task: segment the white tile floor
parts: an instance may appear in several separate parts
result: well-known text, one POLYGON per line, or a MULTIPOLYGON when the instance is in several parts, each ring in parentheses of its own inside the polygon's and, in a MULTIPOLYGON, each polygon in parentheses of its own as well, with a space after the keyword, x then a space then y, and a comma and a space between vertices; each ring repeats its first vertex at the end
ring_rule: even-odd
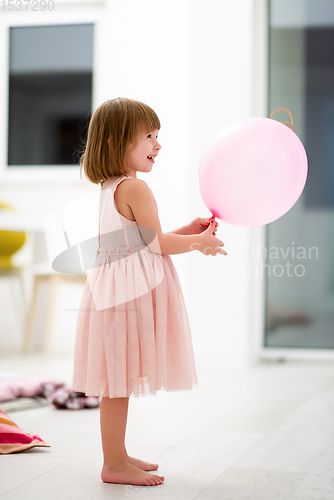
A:
MULTIPOLYGON (((102 483, 100 476, 102 461, 98 409, 74 411, 57 409, 51 406, 11 413, 12 418, 24 431, 40 435, 52 447, 38 448, 0 457, 0 496, 5 499, 30 500, 83 500, 122 499, 129 496, 151 498, 222 498, 226 500, 242 500, 252 498, 258 500, 286 499, 297 500, 334 499, 334 363, 311 363, 295 362, 275 363, 267 362, 245 370, 196 364, 200 386, 194 390, 176 393, 159 393, 156 398, 130 398, 126 443, 129 454, 160 464, 158 473, 165 476, 164 484, 152 487, 140 487, 102 483)), ((72 357, 52 357, 49 361, 36 354, 27 357, 19 356, 0 359, 0 371, 16 371, 29 376, 51 376, 67 383, 71 381, 72 357)))

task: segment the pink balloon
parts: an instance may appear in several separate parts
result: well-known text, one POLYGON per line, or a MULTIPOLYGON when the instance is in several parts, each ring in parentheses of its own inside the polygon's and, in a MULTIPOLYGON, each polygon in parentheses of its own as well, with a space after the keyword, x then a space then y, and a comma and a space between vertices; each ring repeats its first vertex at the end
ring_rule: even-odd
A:
POLYGON ((304 188, 307 176, 308 168, 307 156, 302 143, 296 134, 287 126, 273 119, 263 118, 250 118, 237 122, 220 132, 207 147, 201 159, 199 170, 199 182, 200 192, 204 202, 213 215, 225 222, 236 226, 251 227, 267 224, 279 218, 292 208, 300 196, 304 188))

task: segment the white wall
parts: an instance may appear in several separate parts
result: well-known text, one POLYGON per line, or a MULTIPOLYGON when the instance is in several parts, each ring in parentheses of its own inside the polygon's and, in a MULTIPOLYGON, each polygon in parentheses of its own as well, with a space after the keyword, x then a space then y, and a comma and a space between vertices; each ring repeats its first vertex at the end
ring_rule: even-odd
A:
MULTIPOLYGON (((198 165, 205 148, 215 134, 232 122, 252 115, 252 42, 253 2, 248 0, 230 1, 211 0, 207 2, 197 0, 192 2, 191 27, 192 50, 191 57, 191 105, 190 192, 190 218, 210 215, 201 198, 198 183, 198 165)), ((243 275, 248 263, 232 253, 247 244, 251 230, 231 226, 219 221, 220 226, 217 235, 225 244, 228 255, 205 256, 196 251, 189 254, 189 281, 191 293, 189 304, 189 310, 194 338, 209 341, 210 359, 236 365, 247 363, 250 354, 249 323, 249 280, 243 275)))
MULTIPOLYGON (((252 98, 253 84, 252 62, 253 52, 253 0, 173 0, 165 1, 135 0, 107 1, 96 39, 94 89, 94 108, 107 99, 123 96, 144 101, 154 109, 160 118, 162 126, 159 136, 162 150, 150 176, 140 175, 153 190, 158 203, 160 219, 164 230, 168 231, 190 222, 194 218, 211 216, 200 196, 197 173, 201 156, 210 139, 221 129, 236 119, 250 117, 254 111, 252 98)), ((201 347, 197 356, 206 354, 208 363, 222 362, 237 366, 248 363, 251 355, 250 322, 250 299, 251 283, 247 276, 248 260, 233 256, 233 250, 246 246, 252 234, 252 230, 233 227, 218 221, 220 225, 217 236, 224 241, 228 256, 205 256, 197 251, 172 257, 181 279, 195 343, 201 347)), ((84 189, 69 185, 45 185, 28 186, 0 185, 0 197, 21 207, 29 206, 31 211, 41 212, 46 215, 58 205, 97 188, 86 185, 84 189)), ((73 317, 65 321, 64 305, 59 305, 58 329, 54 345, 54 349, 66 349, 58 340, 58 335, 64 339, 64 345, 70 345, 74 338, 73 317), (64 332, 64 320, 67 325, 66 336, 64 332)), ((0 334, 0 348, 4 333, 3 328, 0 334)))

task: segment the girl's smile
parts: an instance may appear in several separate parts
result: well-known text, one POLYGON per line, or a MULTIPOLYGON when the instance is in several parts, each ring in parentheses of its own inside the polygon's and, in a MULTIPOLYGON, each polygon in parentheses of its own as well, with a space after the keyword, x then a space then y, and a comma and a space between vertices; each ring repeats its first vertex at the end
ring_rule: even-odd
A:
POLYGON ((156 162, 154 160, 157 155, 151 155, 153 156, 148 156, 148 159, 154 163, 156 162))

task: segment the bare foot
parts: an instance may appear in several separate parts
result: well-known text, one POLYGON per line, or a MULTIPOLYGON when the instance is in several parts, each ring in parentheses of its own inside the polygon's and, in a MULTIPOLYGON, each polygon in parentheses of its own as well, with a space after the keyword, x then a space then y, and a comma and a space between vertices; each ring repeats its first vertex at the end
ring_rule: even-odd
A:
POLYGON ((145 471, 157 470, 159 467, 159 465, 157 464, 150 463, 127 455, 126 458, 127 462, 131 465, 145 471))
POLYGON ((110 466, 103 466, 101 473, 101 478, 103 482, 111 483, 124 484, 131 484, 147 486, 161 484, 164 480, 164 476, 158 476, 144 471, 138 468, 127 463, 121 463, 110 466))

